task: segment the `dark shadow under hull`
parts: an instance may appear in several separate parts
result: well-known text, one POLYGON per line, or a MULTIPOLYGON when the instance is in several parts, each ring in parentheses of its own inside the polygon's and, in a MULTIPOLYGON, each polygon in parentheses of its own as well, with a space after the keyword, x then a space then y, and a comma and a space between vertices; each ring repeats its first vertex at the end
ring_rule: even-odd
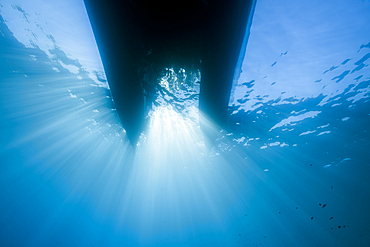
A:
MULTIPOLYGON (((170 67, 175 63, 186 69, 195 66, 201 69, 200 97, 199 107, 205 118, 210 119, 220 129, 226 121, 227 111, 234 74, 245 35, 248 30, 254 9, 255 0, 220 0, 216 1, 206 0, 169 1, 137 0, 85 0, 85 4, 95 36, 104 68, 118 114, 132 145, 135 146, 143 129, 146 110, 140 76, 140 71, 147 66, 158 68, 170 67)), ((215 131, 208 128, 206 122, 201 118, 201 128, 210 141, 214 141, 215 131)))

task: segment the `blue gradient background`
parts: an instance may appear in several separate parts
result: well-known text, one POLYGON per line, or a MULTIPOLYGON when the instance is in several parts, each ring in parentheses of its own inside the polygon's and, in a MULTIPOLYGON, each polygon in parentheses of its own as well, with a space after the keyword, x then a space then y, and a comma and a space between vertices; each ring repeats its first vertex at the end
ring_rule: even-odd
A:
POLYGON ((236 76, 230 102, 230 117, 210 155, 203 145, 199 128, 169 108, 155 109, 150 122, 150 128, 145 131, 134 154, 116 114, 87 15, 82 1, 68 0, 60 2, 1 0, 0 6, 0 246, 311 246, 370 246, 370 164, 369 151, 370 101, 370 2, 366 0, 290 1, 258 0, 241 73, 236 76))

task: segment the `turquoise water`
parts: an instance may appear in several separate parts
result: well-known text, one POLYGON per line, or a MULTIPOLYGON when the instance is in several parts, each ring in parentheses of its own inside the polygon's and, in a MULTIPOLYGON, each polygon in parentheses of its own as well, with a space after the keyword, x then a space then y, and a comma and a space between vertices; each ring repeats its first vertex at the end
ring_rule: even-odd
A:
POLYGON ((0 246, 370 246, 370 160, 369 155, 370 97, 370 1, 277 1, 261 0, 257 3, 241 73, 236 76, 231 97, 228 121, 211 152, 204 145, 197 121, 197 104, 192 97, 184 112, 177 110, 168 103, 175 100, 159 93, 156 106, 150 112, 149 127, 141 136, 138 147, 133 151, 116 114, 86 13, 82 1, 47 2, 39 1, 0 1, 0 138, 0 246))

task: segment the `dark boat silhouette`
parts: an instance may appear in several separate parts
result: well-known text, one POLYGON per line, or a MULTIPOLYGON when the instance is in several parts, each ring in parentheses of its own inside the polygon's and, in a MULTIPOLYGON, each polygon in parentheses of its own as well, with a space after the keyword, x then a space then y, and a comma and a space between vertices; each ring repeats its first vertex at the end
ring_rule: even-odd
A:
POLYGON ((248 37, 249 29, 256 0, 180 0, 176 1, 152 0, 84 0, 116 108, 119 116, 132 146, 136 146, 138 138, 143 130, 146 111, 145 99, 141 82, 143 70, 150 67, 154 70, 179 64, 183 68, 188 69, 195 66, 201 70, 199 107, 202 113, 200 120, 201 128, 209 142, 213 142, 216 134, 225 123, 233 78, 242 46, 248 37), (207 118, 215 124, 217 130, 208 127, 207 118))

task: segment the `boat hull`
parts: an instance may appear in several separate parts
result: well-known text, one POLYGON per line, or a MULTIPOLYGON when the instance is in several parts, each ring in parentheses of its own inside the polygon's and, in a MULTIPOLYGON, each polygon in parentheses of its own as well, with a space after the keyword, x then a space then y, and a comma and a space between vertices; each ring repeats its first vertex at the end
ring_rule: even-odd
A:
POLYGON ((235 70, 246 33, 250 24, 254 6, 255 0, 211 1, 199 0, 175 1, 124 0, 120 1, 110 0, 85 0, 85 4, 90 20, 111 91, 118 114, 129 138, 134 147, 144 127, 146 108, 146 104, 141 81, 143 68, 151 66, 156 69, 172 66, 177 63, 183 68, 199 67, 201 71, 200 96, 199 107, 202 113, 201 128, 212 143, 216 131, 223 126, 226 120, 229 98, 235 70), (204 119, 210 119, 217 127, 211 130, 204 119))

